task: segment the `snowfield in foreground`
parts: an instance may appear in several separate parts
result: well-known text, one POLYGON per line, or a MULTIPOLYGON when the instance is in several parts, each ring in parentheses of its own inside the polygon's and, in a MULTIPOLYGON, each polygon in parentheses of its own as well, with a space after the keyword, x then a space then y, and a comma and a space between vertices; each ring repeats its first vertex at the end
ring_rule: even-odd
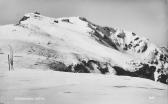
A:
POLYGON ((22 69, 22 70, 11 71, 11 72, 0 73, 0 98, 1 96, 0 103, 3 104, 168 104, 167 94, 168 96, 168 89, 166 85, 146 79, 132 77, 126 76, 116 76, 96 74, 90 73, 91 74, 79 73, 58 72, 56 71, 46 71, 22 69))

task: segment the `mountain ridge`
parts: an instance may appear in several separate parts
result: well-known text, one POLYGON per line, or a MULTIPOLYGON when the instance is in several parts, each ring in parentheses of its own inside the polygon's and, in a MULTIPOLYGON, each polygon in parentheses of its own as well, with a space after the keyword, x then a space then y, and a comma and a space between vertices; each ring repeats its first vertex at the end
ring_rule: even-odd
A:
MULTIPOLYGON (((23 54, 30 60, 31 54, 41 58, 40 62, 36 59, 35 63, 30 64, 40 64, 47 65, 50 69, 62 71, 77 72, 96 73, 100 73, 104 74, 108 73, 112 74, 133 76, 146 78, 165 83, 168 83, 168 58, 166 54, 166 50, 164 53, 161 49, 144 37, 139 36, 133 32, 131 32, 116 28, 100 26, 93 23, 83 17, 74 17, 52 18, 40 15, 39 13, 26 13, 23 17, 18 23, 19 24, 11 25, 0 26, 0 31, 1 39, 0 49, 1 49, 7 52, 9 50, 5 47, 10 44, 14 49, 16 54, 23 54), (8 41, 10 40, 12 42, 6 42, 5 39, 8 41)), ((16 60, 16 64, 19 64, 21 62, 19 61, 23 59, 16 60)))

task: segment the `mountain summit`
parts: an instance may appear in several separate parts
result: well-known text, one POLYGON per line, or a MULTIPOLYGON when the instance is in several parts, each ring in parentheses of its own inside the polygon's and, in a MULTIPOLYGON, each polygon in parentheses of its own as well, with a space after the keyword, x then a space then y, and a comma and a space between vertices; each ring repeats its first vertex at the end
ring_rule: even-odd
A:
POLYGON ((17 70, 17 68, 48 69, 59 71, 75 72, 82 73, 96 73, 122 75, 126 75, 130 76, 146 78, 150 79, 164 83, 168 83, 168 57, 167 53, 166 48, 159 48, 154 44, 144 37, 139 37, 136 33, 123 30, 118 28, 107 27, 97 25, 82 17, 74 17, 52 18, 41 15, 38 13, 29 13, 24 15, 22 19, 16 24, 12 24, 8 25, 0 26, 0 56, 5 58, 4 59, 0 58, 1 63, 6 63, 5 56, 9 53, 8 44, 12 47, 14 51, 14 66, 17 70))

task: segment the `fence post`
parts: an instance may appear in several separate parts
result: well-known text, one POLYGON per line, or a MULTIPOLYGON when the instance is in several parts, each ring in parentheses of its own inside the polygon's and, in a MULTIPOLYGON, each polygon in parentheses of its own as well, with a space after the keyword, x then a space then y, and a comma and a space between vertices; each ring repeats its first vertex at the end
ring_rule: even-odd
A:
POLYGON ((14 70, 13 63, 13 50, 11 46, 9 44, 10 54, 8 56, 9 69, 9 71, 12 70, 14 70))
POLYGON ((10 62, 9 53, 8 55, 8 60, 9 72, 10 70, 10 62))

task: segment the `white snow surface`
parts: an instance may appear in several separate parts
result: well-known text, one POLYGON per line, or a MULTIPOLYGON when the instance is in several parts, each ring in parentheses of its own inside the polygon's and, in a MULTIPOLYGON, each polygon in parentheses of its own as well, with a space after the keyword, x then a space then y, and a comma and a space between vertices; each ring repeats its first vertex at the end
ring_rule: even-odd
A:
POLYGON ((4 104, 34 104, 32 103, 39 104, 110 104, 114 103, 115 104, 167 104, 168 102, 167 96, 168 90, 167 86, 161 83, 155 82, 147 79, 128 77, 130 76, 116 76, 96 74, 90 73, 92 74, 78 73, 72 73, 52 71, 46 71, 27 69, 18 69, 20 70, 3 73, 0 73, 1 81, 0 86, 0 96, 1 98, 0 102, 4 104))
MULTIPOLYGON (((32 13, 25 14, 26 19, 21 21, 17 25, 12 24, 8 25, 0 26, 0 104, 65 104, 168 104, 168 90, 167 85, 147 79, 125 76, 118 76, 111 74, 107 74, 103 75, 94 73, 72 73, 48 70, 49 68, 45 65, 52 60, 62 62, 67 65, 76 64, 83 60, 95 60, 101 62, 107 62, 114 66, 116 65, 130 71, 134 70, 135 66, 129 64, 133 61, 137 63, 144 62, 154 59, 159 58, 159 56, 154 57, 152 51, 157 50, 160 52, 158 47, 145 38, 137 36, 132 36, 132 32, 119 29, 115 29, 116 33, 112 33, 108 37, 115 42, 117 49, 111 47, 107 44, 103 44, 98 41, 98 37, 93 36, 94 28, 102 37, 106 36, 100 31, 96 30, 97 26, 88 22, 81 20, 80 17, 74 17, 52 18, 32 13), (9 53, 9 45, 14 49, 14 71, 8 71, 8 65, 7 56, 9 53), (139 47, 124 50, 125 45, 128 45, 132 40, 134 45, 139 44, 139 47), (124 39, 116 37, 123 32, 126 34, 124 39), (143 53, 142 50, 147 43, 148 48, 143 53), (134 41, 138 37, 141 39, 134 41)), ((158 68, 162 66, 162 62, 159 62, 158 68)), ((168 64, 165 64, 165 68, 168 67, 168 64)), ((113 69, 109 71, 113 73, 113 69)))
MULTIPOLYGON (((105 62, 110 64, 113 66, 117 65, 117 66, 121 67, 126 70, 131 71, 135 71, 135 68, 138 68, 137 64, 141 63, 150 64, 152 60, 157 60, 159 65, 151 64, 157 68, 156 71, 162 68, 164 64, 168 64, 168 61, 161 62, 159 57, 160 57, 162 53, 158 47, 152 43, 147 39, 143 37, 140 37, 134 33, 120 29, 116 28, 107 28, 96 25, 90 22, 84 18, 78 17, 74 17, 52 18, 37 14, 33 13, 27 13, 16 25, 12 24, 8 25, 0 26, 0 49, 5 53, 9 53, 9 45, 14 49, 15 55, 19 55, 23 57, 27 56, 30 57, 35 55, 46 58, 46 59, 51 58, 55 60, 63 63, 68 66, 69 65, 74 65, 78 63, 82 60, 88 61, 89 60, 95 60, 99 62, 105 62), (156 49, 159 53, 157 57, 154 52, 156 49), (108 41, 113 42, 113 47, 108 41), (104 38, 108 38, 108 40, 103 40, 104 38), (108 29, 112 29, 109 33, 108 29), (131 63, 136 63, 135 65, 131 63)), ((17 57, 15 62, 17 67, 17 62, 20 62, 17 57)), ((40 60, 45 60, 44 58, 40 60)), ((163 68, 167 69, 168 67, 163 68)), ((158 75, 160 75, 160 71, 158 75)))
MULTIPOLYGON (((152 60, 157 60, 159 65, 151 64, 157 68, 156 71, 162 68, 162 67, 165 62, 161 62, 159 57, 161 56, 160 54, 162 53, 159 48, 144 37, 140 37, 134 33, 120 29, 116 28, 107 28, 96 25, 81 17, 74 17, 52 18, 37 14, 33 13, 27 13, 16 25, 12 24, 8 25, 0 26, 0 49, 5 53, 9 53, 9 44, 13 49, 15 55, 19 55, 23 57, 30 57, 36 55, 41 58, 42 57, 47 59, 50 58, 63 63, 68 66, 69 65, 74 65, 78 63, 82 60, 88 61, 89 60, 95 60, 99 62, 105 62, 110 64, 113 66, 117 65, 117 66, 121 67, 126 70, 131 71, 135 71, 135 68, 138 68, 137 64, 141 63, 150 64, 152 60), (156 57, 154 52, 156 50, 160 53, 156 57), (114 46, 110 46, 112 44, 107 42, 113 42, 114 46), (109 40, 102 40, 106 37, 109 40), (108 29, 112 29, 109 33, 108 29), (131 63, 136 63, 135 65, 131 63)), ((17 56, 15 63, 16 66, 20 64, 21 60, 17 56)), ((46 59, 40 59, 43 61, 46 59)), ((38 58, 34 60, 39 60, 38 58)), ((168 61, 165 63, 168 64, 168 61)), ((158 75, 160 75, 160 71, 158 75)))
POLYGON ((79 61, 75 59, 73 54, 80 54, 80 57, 84 59, 84 60, 93 59, 98 60, 102 62, 111 62, 111 63, 119 65, 125 68, 130 68, 128 67, 130 66, 125 63, 133 58, 134 57, 131 57, 113 49, 105 46, 99 43, 88 33, 92 31, 92 30, 88 27, 86 22, 80 20, 79 17, 73 17, 67 18, 74 24, 60 21, 65 18, 63 18, 55 19, 59 21, 58 23, 53 23, 54 19, 40 15, 40 17, 34 17, 34 14, 30 13, 25 15, 31 17, 25 21, 21 21, 21 26, 10 25, 2 26, 0 28, 0 37, 1 43, 4 39, 8 44, 12 46, 14 50, 15 51, 19 53, 21 50, 15 50, 18 48, 16 47, 27 48, 32 44, 38 44, 47 48, 52 49, 64 55, 64 56, 66 60, 61 57, 59 57, 56 59, 65 62, 63 63, 70 64, 75 64, 79 61), (13 44, 13 42, 9 42, 10 41, 18 41, 13 44), (51 45, 47 45, 50 41, 51 45), (70 60, 69 59, 68 61, 69 57, 73 57, 70 60), (26 43, 27 47, 25 47, 24 43, 25 45, 26 43), (68 59, 65 56, 67 55, 68 59))

